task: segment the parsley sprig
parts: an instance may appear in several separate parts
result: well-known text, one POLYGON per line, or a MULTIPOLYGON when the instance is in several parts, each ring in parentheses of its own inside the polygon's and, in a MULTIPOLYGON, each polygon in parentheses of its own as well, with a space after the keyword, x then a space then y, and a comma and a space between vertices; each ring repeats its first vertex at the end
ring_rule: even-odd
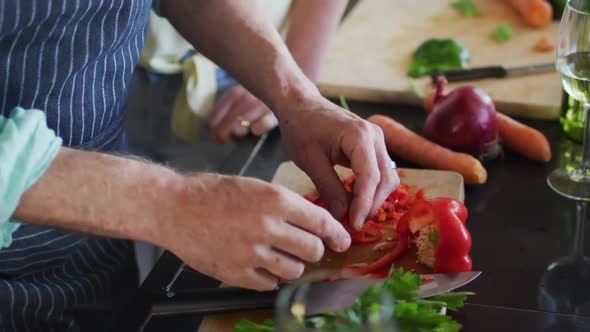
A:
MULTIPOLYGON (((382 291, 386 292, 395 299, 391 316, 397 322, 400 332, 456 332, 461 329, 461 325, 451 317, 442 313, 443 308, 454 311, 464 306, 464 303, 468 296, 475 295, 471 292, 449 292, 426 299, 417 299, 417 294, 421 281, 421 277, 411 272, 392 267, 388 276, 383 284, 370 287, 359 297, 351 308, 336 312, 327 312, 320 315, 300 320, 303 327, 315 328, 322 331, 331 332, 349 331, 365 325, 383 311, 378 299, 382 291)), ((251 321, 243 320, 236 324, 232 332, 267 332, 275 331, 274 322, 269 319, 262 324, 257 324, 251 321)))

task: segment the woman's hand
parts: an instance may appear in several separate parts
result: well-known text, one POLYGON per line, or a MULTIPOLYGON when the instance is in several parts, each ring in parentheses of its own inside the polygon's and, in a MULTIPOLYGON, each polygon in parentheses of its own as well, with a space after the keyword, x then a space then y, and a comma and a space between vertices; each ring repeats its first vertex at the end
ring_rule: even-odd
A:
POLYGON ((236 85, 228 90, 214 108, 207 120, 210 138, 214 141, 220 143, 229 143, 235 141, 235 139, 245 136, 250 132, 255 135, 259 136, 274 128, 278 125, 277 119, 266 105, 240 85, 236 85))

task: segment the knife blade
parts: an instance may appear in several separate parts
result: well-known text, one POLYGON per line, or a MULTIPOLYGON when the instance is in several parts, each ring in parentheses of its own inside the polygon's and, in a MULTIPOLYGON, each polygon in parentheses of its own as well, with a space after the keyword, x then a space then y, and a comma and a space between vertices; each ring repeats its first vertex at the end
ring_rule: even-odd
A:
POLYGON ((528 75, 540 73, 553 72, 556 70, 555 63, 547 63, 543 64, 513 67, 495 66, 480 67, 468 69, 461 69, 437 72, 431 75, 432 82, 434 83, 440 75, 444 76, 448 82, 456 82, 476 80, 488 78, 503 78, 507 77, 528 75))
MULTIPOLYGON (((180 290, 160 295, 158 299, 154 299, 152 307, 152 315, 159 316, 166 316, 184 314, 216 314, 250 310, 273 309, 279 290, 263 292, 238 288, 214 288, 210 289, 180 290)), ((357 297, 366 289, 371 286, 383 283, 383 279, 346 279, 329 282, 316 282, 309 285, 309 296, 306 302, 306 315, 313 315, 328 311, 334 311, 346 309, 352 305, 357 297)), ((470 282, 479 276, 482 272, 475 271, 452 274, 438 274, 422 275, 432 277, 432 281, 422 284, 417 293, 417 298, 426 298, 451 291, 470 282)))

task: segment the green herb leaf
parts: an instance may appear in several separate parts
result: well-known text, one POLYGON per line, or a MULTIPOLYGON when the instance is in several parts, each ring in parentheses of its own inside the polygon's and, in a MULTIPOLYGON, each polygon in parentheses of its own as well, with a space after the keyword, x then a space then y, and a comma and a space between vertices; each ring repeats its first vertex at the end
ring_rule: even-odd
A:
POLYGON ((414 53, 412 62, 409 67, 408 76, 416 78, 434 73, 439 71, 443 71, 467 67, 471 57, 468 51, 454 39, 428 39, 421 44, 414 53))
POLYGON ((476 294, 472 292, 449 292, 432 297, 427 300, 444 302, 447 309, 452 310, 456 310, 464 306, 465 301, 468 297, 476 294))
POLYGON ((419 288, 421 281, 421 277, 411 272, 405 272, 402 267, 398 269, 392 268, 387 279, 384 281, 383 288, 387 291, 397 300, 410 300, 416 298, 416 293, 419 288))
POLYGON ((347 103, 345 98, 343 96, 339 96, 339 101, 342 108, 348 111, 351 111, 347 103))
POLYGON ((272 331, 274 330, 273 326, 274 324, 272 320, 265 320, 263 324, 258 324, 251 321, 245 320, 241 320, 233 327, 232 332, 259 332, 272 331))
POLYGON ((436 247, 438 243, 439 237, 439 236, 438 232, 434 231, 435 232, 430 233, 428 237, 428 239, 431 244, 436 247))
POLYGON ((458 0, 454 2, 450 4, 450 6, 458 10, 461 14, 465 16, 472 17, 479 16, 480 14, 479 8, 470 0, 458 0))
POLYGON ((506 42, 512 39, 513 33, 511 27, 506 23, 502 23, 496 28, 492 31, 492 34, 495 38, 497 40, 500 42, 506 42))

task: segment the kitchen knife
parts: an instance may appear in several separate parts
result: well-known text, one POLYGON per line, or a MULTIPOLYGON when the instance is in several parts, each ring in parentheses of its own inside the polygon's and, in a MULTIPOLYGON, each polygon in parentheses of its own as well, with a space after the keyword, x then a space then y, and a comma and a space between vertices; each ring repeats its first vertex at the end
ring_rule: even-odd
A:
POLYGON ((538 73, 553 72, 556 70, 555 63, 548 63, 544 64, 532 65, 526 66, 512 67, 494 66, 482 67, 467 69, 463 69, 444 71, 433 73, 431 76, 433 84, 437 80, 438 76, 442 75, 446 78, 448 82, 453 82, 468 81, 489 78, 501 78, 534 74, 538 73))
MULTIPOLYGON (((250 310, 273 309, 279 290, 263 292, 238 288, 215 288, 207 289, 181 290, 160 295, 152 304, 152 315, 159 316, 186 314, 216 314, 250 310)), ((309 296, 306 302, 306 315, 313 315, 328 311, 336 311, 345 309, 351 306, 359 295, 370 286, 382 283, 384 279, 344 279, 330 282, 316 282, 309 285, 309 296)), ((452 274, 440 274, 422 275, 432 277, 432 281, 422 284, 417 293, 418 298, 426 298, 451 291, 470 282, 479 276, 481 272, 474 271, 452 274)))

